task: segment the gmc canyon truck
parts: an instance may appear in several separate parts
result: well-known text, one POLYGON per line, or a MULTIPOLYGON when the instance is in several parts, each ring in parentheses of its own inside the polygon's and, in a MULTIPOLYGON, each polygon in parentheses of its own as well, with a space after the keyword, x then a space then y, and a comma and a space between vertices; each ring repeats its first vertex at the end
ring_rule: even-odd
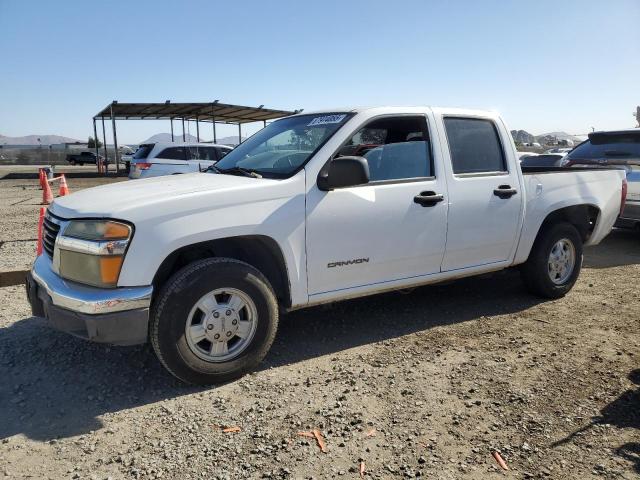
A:
POLYGON ((189 383, 206 384, 234 379, 256 367, 269 350, 277 330, 279 313, 319 304, 460 278, 519 266, 527 290, 546 298, 562 297, 573 287, 581 268, 583 246, 598 244, 610 231, 620 211, 624 193, 624 171, 586 168, 520 168, 511 135, 499 115, 490 112, 422 107, 385 107, 299 114, 273 122, 233 150, 206 172, 155 178, 96 187, 54 200, 44 220, 43 253, 36 259, 26 284, 33 315, 45 317, 53 327, 89 340, 124 345, 150 342, 160 362, 176 377, 189 383))

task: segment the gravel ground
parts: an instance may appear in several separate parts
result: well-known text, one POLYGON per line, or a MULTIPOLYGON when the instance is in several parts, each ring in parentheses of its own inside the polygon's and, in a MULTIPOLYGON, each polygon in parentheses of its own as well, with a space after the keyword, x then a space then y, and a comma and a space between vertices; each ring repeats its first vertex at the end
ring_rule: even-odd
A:
MULTIPOLYGON (((0 272, 29 269, 35 253, 37 233, 38 213, 41 206, 42 195, 37 178, 37 166, 18 167, 17 166, 0 166, 0 272)), ((64 172, 71 192, 85 188, 125 180, 125 178, 77 178, 95 172, 95 167, 88 166, 80 167, 56 167, 56 175, 64 172)), ((59 188, 58 183, 53 183, 52 190, 56 197, 59 188)))
POLYGON ((463 280, 451 284, 419 288, 406 295, 392 293, 294 312, 283 317, 274 347, 259 371, 231 383, 211 388, 181 386, 161 368, 148 347, 109 347, 87 343, 47 328, 42 319, 31 317, 22 287, 0 288, 0 478, 167 478, 171 479, 310 478, 361 478, 382 478, 487 479, 509 478, 572 479, 606 478, 621 479, 640 478, 640 238, 631 232, 615 231, 600 246, 586 249, 585 268, 573 291, 562 300, 542 301, 525 293, 515 270, 463 280), (503 472, 491 454, 498 450, 510 470, 503 472), (326 445, 326 453, 309 434, 316 429, 326 445))

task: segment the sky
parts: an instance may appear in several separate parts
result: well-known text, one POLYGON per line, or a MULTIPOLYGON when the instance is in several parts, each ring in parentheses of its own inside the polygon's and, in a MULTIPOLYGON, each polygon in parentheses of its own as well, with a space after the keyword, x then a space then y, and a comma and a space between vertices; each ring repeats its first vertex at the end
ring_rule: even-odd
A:
MULTIPOLYGON (((92 116, 114 99, 124 102, 210 101, 284 109, 316 109, 374 105, 427 105, 489 109, 501 112, 510 128, 537 134, 561 130, 574 134, 636 126, 633 114, 640 101, 640 0, 453 0, 372 0, 172 1, 0 0, 0 134, 11 136, 55 134, 83 139, 92 134, 92 116)), ((169 121, 122 121, 117 124, 119 143, 137 143, 156 133, 169 131, 169 121)), ((219 136, 237 134, 237 127, 220 127, 219 136)), ((247 127, 249 134, 260 126, 247 127)))

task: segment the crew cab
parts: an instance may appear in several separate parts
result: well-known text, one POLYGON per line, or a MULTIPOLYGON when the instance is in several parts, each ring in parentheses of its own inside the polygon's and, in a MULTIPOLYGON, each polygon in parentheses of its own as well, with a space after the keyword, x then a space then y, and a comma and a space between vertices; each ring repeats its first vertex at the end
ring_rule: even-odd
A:
POLYGON ((167 175, 188 173, 202 171, 214 164, 232 150, 230 146, 207 143, 157 143, 141 145, 130 160, 129 173, 129 179, 136 179, 167 175))
POLYGON ((497 113, 470 110, 421 107, 383 107, 299 114, 278 120, 253 135, 205 172, 120 183, 84 190, 56 199, 47 210, 43 240, 44 253, 36 259, 26 284, 34 316, 44 316, 52 326, 89 340, 124 345, 150 342, 159 360, 177 379, 202 385, 233 379, 256 367, 272 345, 281 313, 314 305, 460 278, 519 266, 526 289, 544 298, 558 298, 570 291, 580 273, 583 247, 599 243, 610 231, 621 209, 624 173, 613 169, 538 167, 521 170, 509 130, 497 113))

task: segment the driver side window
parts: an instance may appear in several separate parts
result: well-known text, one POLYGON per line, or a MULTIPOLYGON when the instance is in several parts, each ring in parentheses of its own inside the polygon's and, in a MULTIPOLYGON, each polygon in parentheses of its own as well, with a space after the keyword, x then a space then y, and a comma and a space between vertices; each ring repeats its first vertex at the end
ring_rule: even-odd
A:
POLYGON ((370 182, 430 177, 434 175, 433 170, 430 140, 425 116, 410 116, 384 117, 372 120, 354 134, 340 150, 337 156, 360 156, 365 158, 369 164, 370 182))

